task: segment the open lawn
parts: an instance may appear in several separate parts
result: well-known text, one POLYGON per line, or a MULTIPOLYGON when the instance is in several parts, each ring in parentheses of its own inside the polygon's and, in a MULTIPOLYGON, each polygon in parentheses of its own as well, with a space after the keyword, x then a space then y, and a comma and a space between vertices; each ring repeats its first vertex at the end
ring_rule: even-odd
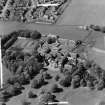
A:
POLYGON ((105 25, 105 10, 104 12, 105 8, 105 0, 72 0, 70 4, 67 8, 64 13, 58 21, 57 24, 62 25, 85 25, 92 24, 105 25))
POLYGON ((18 46, 23 49, 23 52, 31 53, 33 48, 34 48, 35 41, 34 41, 30 39, 18 39, 13 46, 13 47, 17 47, 15 46, 19 47, 18 46))
MULTIPOLYGON (((69 103, 69 105, 96 105, 99 101, 103 99, 104 101, 105 96, 104 94, 105 90, 101 91, 92 91, 86 88, 83 88, 73 89, 70 87, 68 88, 63 88, 63 92, 59 93, 55 93, 56 96, 58 100, 64 101, 68 101, 69 103)), ((53 76, 53 79, 48 81, 49 83, 50 84, 46 85, 39 89, 34 89, 30 88, 30 85, 25 86, 25 90, 23 90, 23 94, 20 95, 12 98, 8 101, 6 105, 21 105, 21 103, 24 99, 32 103, 30 104, 32 105, 38 105, 38 101, 37 97, 36 99, 32 98, 34 99, 29 99, 27 93, 28 95, 29 90, 32 90, 34 93, 39 94, 39 92, 40 92, 42 88, 47 90, 47 91, 51 88, 51 84, 55 83, 54 79, 55 75, 59 72, 55 71, 49 71, 48 73, 52 74, 50 75, 53 76)))

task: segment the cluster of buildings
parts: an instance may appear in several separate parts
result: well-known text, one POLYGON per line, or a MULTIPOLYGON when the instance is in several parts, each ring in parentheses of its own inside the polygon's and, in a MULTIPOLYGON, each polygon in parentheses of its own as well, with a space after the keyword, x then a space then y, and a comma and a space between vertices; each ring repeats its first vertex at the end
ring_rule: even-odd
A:
POLYGON ((77 53, 71 52, 70 53, 70 48, 71 50, 74 46, 75 48, 75 41, 71 40, 64 39, 60 38, 55 37, 57 36, 52 35, 48 35, 47 37, 49 40, 49 37, 53 39, 54 37, 56 41, 54 43, 50 44, 47 43, 47 41, 42 45, 44 46, 41 46, 38 50, 38 51, 41 55, 45 56, 46 61, 45 62, 45 66, 50 69, 56 71, 61 69, 62 65, 64 65, 64 67, 68 67, 71 68, 73 64, 75 67, 78 62, 85 63, 85 59, 83 59, 80 57, 79 56, 77 53))
POLYGON ((55 23, 59 17, 63 12, 68 3, 69 0, 24 0, 20 1, 20 0, 19 1, 15 0, 17 1, 12 0, 8 0, 8 3, 4 11, 2 12, 4 13, 0 16, 1 18, 1 20, 10 20, 24 22, 30 22, 51 24, 55 23))

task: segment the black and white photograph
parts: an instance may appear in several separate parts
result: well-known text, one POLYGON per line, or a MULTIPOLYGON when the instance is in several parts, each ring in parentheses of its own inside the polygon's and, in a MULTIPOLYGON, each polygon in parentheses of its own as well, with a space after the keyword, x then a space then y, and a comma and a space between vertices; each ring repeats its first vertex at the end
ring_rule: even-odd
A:
POLYGON ((105 0, 0 0, 0 105, 105 105, 105 0))

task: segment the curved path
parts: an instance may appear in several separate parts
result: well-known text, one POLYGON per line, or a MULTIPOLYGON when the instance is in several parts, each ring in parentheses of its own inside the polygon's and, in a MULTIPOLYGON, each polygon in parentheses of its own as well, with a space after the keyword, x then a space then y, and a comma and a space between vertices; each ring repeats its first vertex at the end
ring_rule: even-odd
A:
POLYGON ((98 48, 93 47, 92 50, 95 51, 99 53, 104 53, 105 55, 105 50, 102 50, 98 48))

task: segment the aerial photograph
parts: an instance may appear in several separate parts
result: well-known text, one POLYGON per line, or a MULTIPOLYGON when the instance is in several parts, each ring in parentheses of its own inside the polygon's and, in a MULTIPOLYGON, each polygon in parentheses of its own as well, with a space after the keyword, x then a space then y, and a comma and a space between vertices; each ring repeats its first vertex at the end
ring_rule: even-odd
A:
POLYGON ((105 105, 105 1, 103 0, 40 0, 0 0, 0 105, 105 105))

